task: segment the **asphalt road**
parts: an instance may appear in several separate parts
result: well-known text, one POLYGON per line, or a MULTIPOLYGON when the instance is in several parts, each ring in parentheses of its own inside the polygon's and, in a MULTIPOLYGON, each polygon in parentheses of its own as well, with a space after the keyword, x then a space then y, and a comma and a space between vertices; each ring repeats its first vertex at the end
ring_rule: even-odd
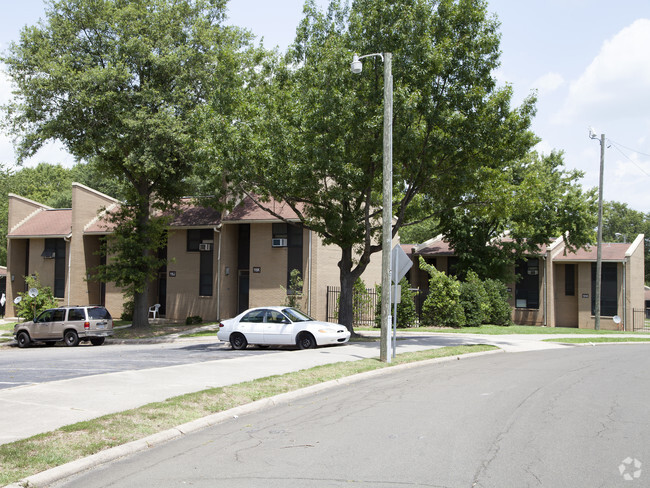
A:
MULTIPOLYGON (((22 349, 15 347, 5 347, 0 350, 0 389, 86 376, 108 373, 162 367, 233 358, 233 352, 226 343, 219 342, 215 335, 213 339, 205 337, 193 342, 186 341, 174 343, 142 344, 105 344, 101 346, 93 346, 88 343, 73 347, 58 346, 54 347, 33 347, 22 349)), ((251 347, 244 351, 237 351, 239 356, 247 355, 272 354, 280 350, 276 349, 263 350, 251 347)))
POLYGON ((147 487, 158 488, 183 486, 204 487, 389 487, 412 486, 441 487, 585 487, 648 486, 650 482, 650 348, 646 345, 614 345, 483 356, 467 361, 455 361, 393 372, 237 418, 77 476, 55 486, 92 488, 147 487))

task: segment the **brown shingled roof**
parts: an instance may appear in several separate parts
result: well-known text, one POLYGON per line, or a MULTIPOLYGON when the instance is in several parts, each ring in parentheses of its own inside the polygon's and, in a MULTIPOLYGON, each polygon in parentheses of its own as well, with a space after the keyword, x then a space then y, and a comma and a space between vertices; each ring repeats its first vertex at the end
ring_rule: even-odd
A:
POLYGON ((188 199, 184 199, 183 203, 179 207, 180 213, 174 216, 170 224, 173 227, 186 227, 209 226, 215 226, 221 223, 221 213, 210 207, 204 207, 193 204, 192 200, 188 199))
MULTIPOLYGON (((278 221, 278 218, 267 211, 259 207, 250 197, 246 197, 233 211, 224 218, 224 221, 278 221)), ((262 204, 283 218, 289 220, 298 220, 298 216, 291 208, 288 204, 271 199, 269 202, 263 202, 262 204)))
POLYGON ((9 237, 16 237, 67 236, 71 233, 72 217, 72 209, 45 209, 35 213, 9 232, 9 237))
MULTIPOLYGON (((193 203, 193 199, 185 198, 179 207, 180 213, 174 215, 170 223, 170 227, 186 227, 217 226, 221 221, 221 214, 212 208, 199 206, 193 203)), ((96 233, 111 233, 116 225, 110 222, 103 216, 91 222, 84 230, 85 234, 96 233)))
MULTIPOLYGON (((602 261, 625 261, 625 255, 631 244, 629 243, 603 243, 602 248, 602 261)), ((554 261, 561 261, 565 262, 570 261, 597 261, 597 246, 591 246, 587 249, 578 249, 576 253, 568 252, 565 254, 561 254, 554 259, 554 261)))

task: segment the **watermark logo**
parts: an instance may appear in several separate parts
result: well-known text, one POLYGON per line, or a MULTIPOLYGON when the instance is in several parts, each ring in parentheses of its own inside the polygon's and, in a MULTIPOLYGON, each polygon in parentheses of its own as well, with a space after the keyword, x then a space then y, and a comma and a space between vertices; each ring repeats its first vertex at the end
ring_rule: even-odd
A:
POLYGON ((619 472, 623 479, 627 481, 632 481, 636 479, 640 478, 642 471, 641 469, 642 463, 638 460, 634 458, 628 457, 623 460, 619 466, 619 472))

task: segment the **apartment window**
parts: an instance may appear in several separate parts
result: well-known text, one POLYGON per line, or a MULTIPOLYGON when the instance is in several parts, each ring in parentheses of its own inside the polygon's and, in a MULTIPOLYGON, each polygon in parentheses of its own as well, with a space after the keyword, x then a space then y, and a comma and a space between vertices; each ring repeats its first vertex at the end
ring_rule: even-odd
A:
POLYGON ((45 241, 45 248, 41 256, 47 259, 54 259, 54 281, 53 292, 55 297, 62 298, 65 296, 65 276, 66 270, 65 263, 66 245, 64 239, 60 238, 47 238, 45 241))
POLYGON ((204 243, 208 243, 212 244, 214 241, 214 234, 212 229, 191 229, 187 231, 187 252, 200 252, 200 244, 204 243))
POLYGON ((212 296, 213 292, 213 251, 204 251, 200 253, 199 291, 199 296, 212 296))
POLYGON ((288 238, 288 227, 292 227, 294 226, 289 226, 285 223, 273 223, 272 226, 272 237, 275 238, 288 238))
MULTIPOLYGON (((613 316, 617 315, 618 309, 618 302, 617 263, 602 263, 601 278, 601 295, 600 316, 613 316)), ((592 263, 591 269, 592 287, 591 313, 595 315, 596 283, 596 263, 592 263)))
POLYGON ((575 264, 565 264, 565 296, 575 296, 575 264))
POLYGON ((214 234, 212 229, 191 229, 187 231, 187 252, 200 252, 199 275, 199 296, 213 296, 213 272, 214 234))
POLYGON ((521 260, 516 263, 515 272, 519 280, 515 286, 515 304, 516 308, 524 308, 539 309, 539 259, 530 259, 526 261, 521 260))
POLYGON ((457 276, 457 272, 459 260, 460 259, 456 256, 449 256, 447 259, 447 275, 450 276, 457 276))

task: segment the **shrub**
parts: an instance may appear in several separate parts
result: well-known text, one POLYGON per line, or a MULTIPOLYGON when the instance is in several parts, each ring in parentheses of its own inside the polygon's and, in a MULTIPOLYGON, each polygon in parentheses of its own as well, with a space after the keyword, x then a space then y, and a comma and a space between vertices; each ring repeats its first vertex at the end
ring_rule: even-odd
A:
POLYGON ((368 317, 372 309, 371 307, 372 301, 365 284, 360 277, 355 280, 353 287, 353 324, 366 325, 366 317, 368 317))
POLYGON ((134 307, 134 300, 132 296, 126 296, 126 300, 123 304, 123 308, 121 316, 121 320, 129 321, 133 321, 134 307))
POLYGON ((460 302, 463 308, 465 319, 464 325, 478 327, 487 321, 488 313, 491 307, 486 290, 483 283, 475 272, 468 271, 466 281, 462 282, 460 286, 460 302))
POLYGON ((464 311, 460 301, 460 283, 453 277, 449 277, 444 273, 439 271, 433 266, 426 264, 424 260, 420 257, 420 268, 425 270, 430 274, 429 287, 429 295, 425 301, 422 308, 422 325, 429 326, 449 326, 456 327, 464 325, 465 321, 464 311))
MULTIPOLYGON (((416 325, 417 319, 414 297, 414 293, 410 290, 408 281, 404 278, 400 281, 401 291, 401 299, 397 306, 397 328, 406 328, 416 325)), ((375 310, 375 327, 381 327, 381 285, 376 285, 377 297, 377 302, 375 310)), ((391 314, 394 312, 391 309, 391 314)))
POLYGON ((483 284, 486 292, 487 300, 489 306, 486 315, 485 323, 496 325, 512 325, 511 312, 511 308, 508 302, 508 293, 505 285, 501 281, 490 279, 486 279, 483 284))
POLYGON ((39 292, 35 297, 29 296, 29 292, 17 293, 21 298, 20 302, 16 305, 16 312, 18 316, 26 320, 32 320, 43 311, 50 308, 54 308, 59 306, 58 300, 54 296, 50 287, 44 286, 40 283, 38 274, 31 276, 26 276, 25 279, 28 290, 35 289, 39 292))
POLYGON ((298 269, 294 269, 290 272, 289 287, 289 291, 280 285, 281 289, 285 292, 286 296, 285 301, 285 306, 295 308, 299 308, 299 303, 302 298, 302 291, 304 282, 298 269))
POLYGON ((188 325, 200 324, 204 321, 203 320, 201 316, 188 316, 186 319, 185 324, 188 325))

